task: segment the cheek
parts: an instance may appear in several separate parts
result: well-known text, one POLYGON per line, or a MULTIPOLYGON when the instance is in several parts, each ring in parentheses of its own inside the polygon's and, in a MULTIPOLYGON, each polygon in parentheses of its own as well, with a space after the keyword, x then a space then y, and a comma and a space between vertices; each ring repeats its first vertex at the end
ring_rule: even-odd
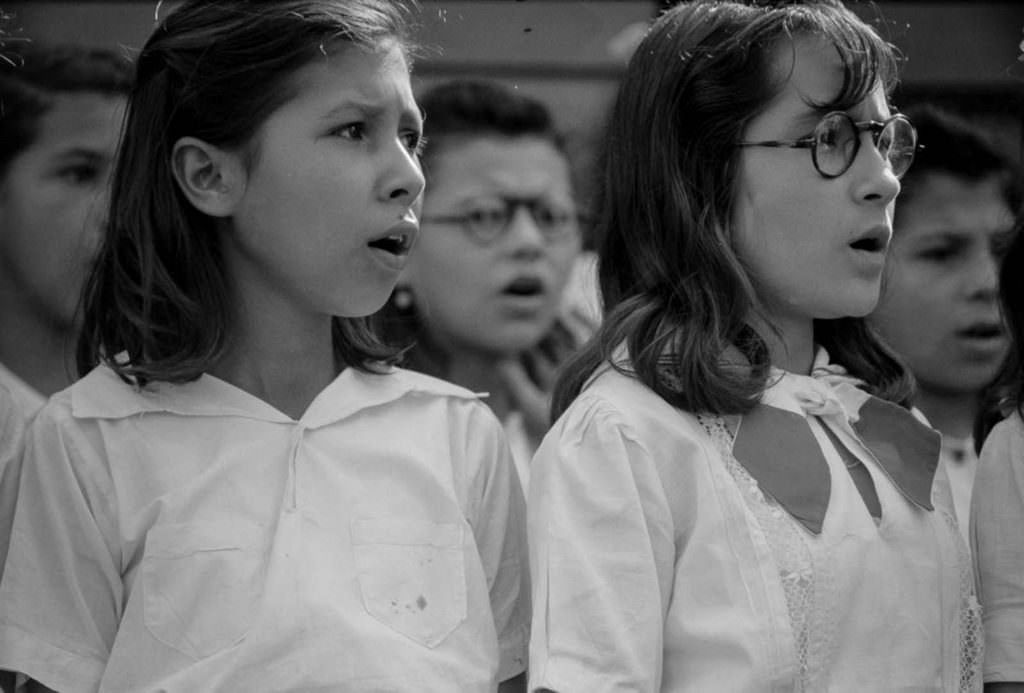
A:
POLYGON ((936 341, 941 330, 937 330, 936 315, 933 297, 922 295, 918 287, 908 286, 905 281, 895 280, 890 276, 883 288, 878 306, 869 319, 885 340, 898 352, 907 355, 928 351, 936 341))
POLYGON ((549 259, 553 272, 557 294, 561 294, 572 272, 573 266, 581 250, 581 241, 577 238, 576 241, 552 248, 549 252, 549 259))
POLYGON ((413 290, 443 309, 450 305, 466 305, 482 293, 488 277, 491 264, 488 255, 455 234, 462 233, 455 229, 445 229, 434 232, 446 234, 421 237, 410 258, 408 278, 413 290))

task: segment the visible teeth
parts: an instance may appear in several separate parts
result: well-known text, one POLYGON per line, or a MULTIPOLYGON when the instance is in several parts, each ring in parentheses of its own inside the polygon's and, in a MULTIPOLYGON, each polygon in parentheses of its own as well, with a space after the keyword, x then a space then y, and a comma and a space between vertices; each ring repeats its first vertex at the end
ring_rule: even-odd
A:
POLYGON ((401 252, 407 247, 408 241, 408 237, 404 234, 394 234, 370 243, 371 247, 377 247, 392 253, 397 253, 401 252))

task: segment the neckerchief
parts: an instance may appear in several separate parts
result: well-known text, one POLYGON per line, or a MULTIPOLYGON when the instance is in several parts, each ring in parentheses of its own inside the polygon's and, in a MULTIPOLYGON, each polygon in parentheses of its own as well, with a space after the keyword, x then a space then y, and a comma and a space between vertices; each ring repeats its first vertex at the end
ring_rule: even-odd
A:
POLYGON ((792 516, 816 535, 821 532, 830 497, 831 481, 828 465, 806 417, 813 416, 835 433, 842 431, 858 440, 897 488, 908 500, 925 509, 932 510, 931 489, 939 458, 940 436, 903 407, 873 396, 858 387, 861 382, 851 376, 840 366, 828 363, 828 353, 819 347, 811 377, 773 369, 770 384, 753 410, 741 417, 733 444, 734 457, 758 483, 762 490, 773 498, 792 516))

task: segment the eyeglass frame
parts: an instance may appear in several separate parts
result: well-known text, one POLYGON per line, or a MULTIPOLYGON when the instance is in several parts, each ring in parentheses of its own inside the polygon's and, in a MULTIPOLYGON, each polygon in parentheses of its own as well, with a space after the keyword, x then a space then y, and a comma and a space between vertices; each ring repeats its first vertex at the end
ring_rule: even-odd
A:
POLYGON ((823 121, 834 116, 843 116, 852 126, 856 134, 854 148, 845 165, 839 172, 833 174, 822 171, 818 163, 817 152, 818 140, 814 132, 809 136, 793 140, 770 140, 751 142, 741 141, 736 144, 741 147, 754 146, 785 148, 806 148, 811 149, 812 162, 818 174, 827 179, 839 178, 850 169, 860 152, 861 144, 860 132, 871 132, 873 144, 878 151, 878 142, 881 134, 889 124, 897 120, 905 122, 910 128, 914 136, 911 159, 906 169, 896 177, 901 179, 913 163, 913 154, 919 148, 916 129, 911 121, 905 115, 898 113, 894 114, 882 121, 871 120, 855 121, 853 117, 843 111, 830 111, 821 117, 814 129, 816 131, 823 121))
MULTIPOLYGON (((547 244, 569 238, 573 230, 578 231, 580 226, 587 218, 577 211, 556 210, 565 214, 565 228, 552 233, 537 218, 537 208, 543 204, 542 198, 530 197, 503 196, 498 198, 504 206, 504 223, 492 236, 483 236, 473 229, 470 213, 421 216, 420 223, 458 224, 466 234, 480 245, 490 245, 507 234, 519 209, 525 208, 534 224, 542 234, 547 244), (573 222, 573 228, 569 228, 569 222, 573 222)), ((548 206, 548 211, 552 211, 548 206)))

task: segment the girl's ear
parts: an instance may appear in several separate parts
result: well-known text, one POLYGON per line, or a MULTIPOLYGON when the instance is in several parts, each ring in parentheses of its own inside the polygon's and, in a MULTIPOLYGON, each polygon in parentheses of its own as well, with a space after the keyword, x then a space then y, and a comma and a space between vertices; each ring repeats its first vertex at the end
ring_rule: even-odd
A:
POLYGON ((192 205, 205 214, 216 217, 226 217, 232 215, 238 202, 243 196, 246 181, 245 168, 239 155, 224 150, 194 137, 183 137, 175 143, 171 157, 173 174, 181 190, 192 205))

